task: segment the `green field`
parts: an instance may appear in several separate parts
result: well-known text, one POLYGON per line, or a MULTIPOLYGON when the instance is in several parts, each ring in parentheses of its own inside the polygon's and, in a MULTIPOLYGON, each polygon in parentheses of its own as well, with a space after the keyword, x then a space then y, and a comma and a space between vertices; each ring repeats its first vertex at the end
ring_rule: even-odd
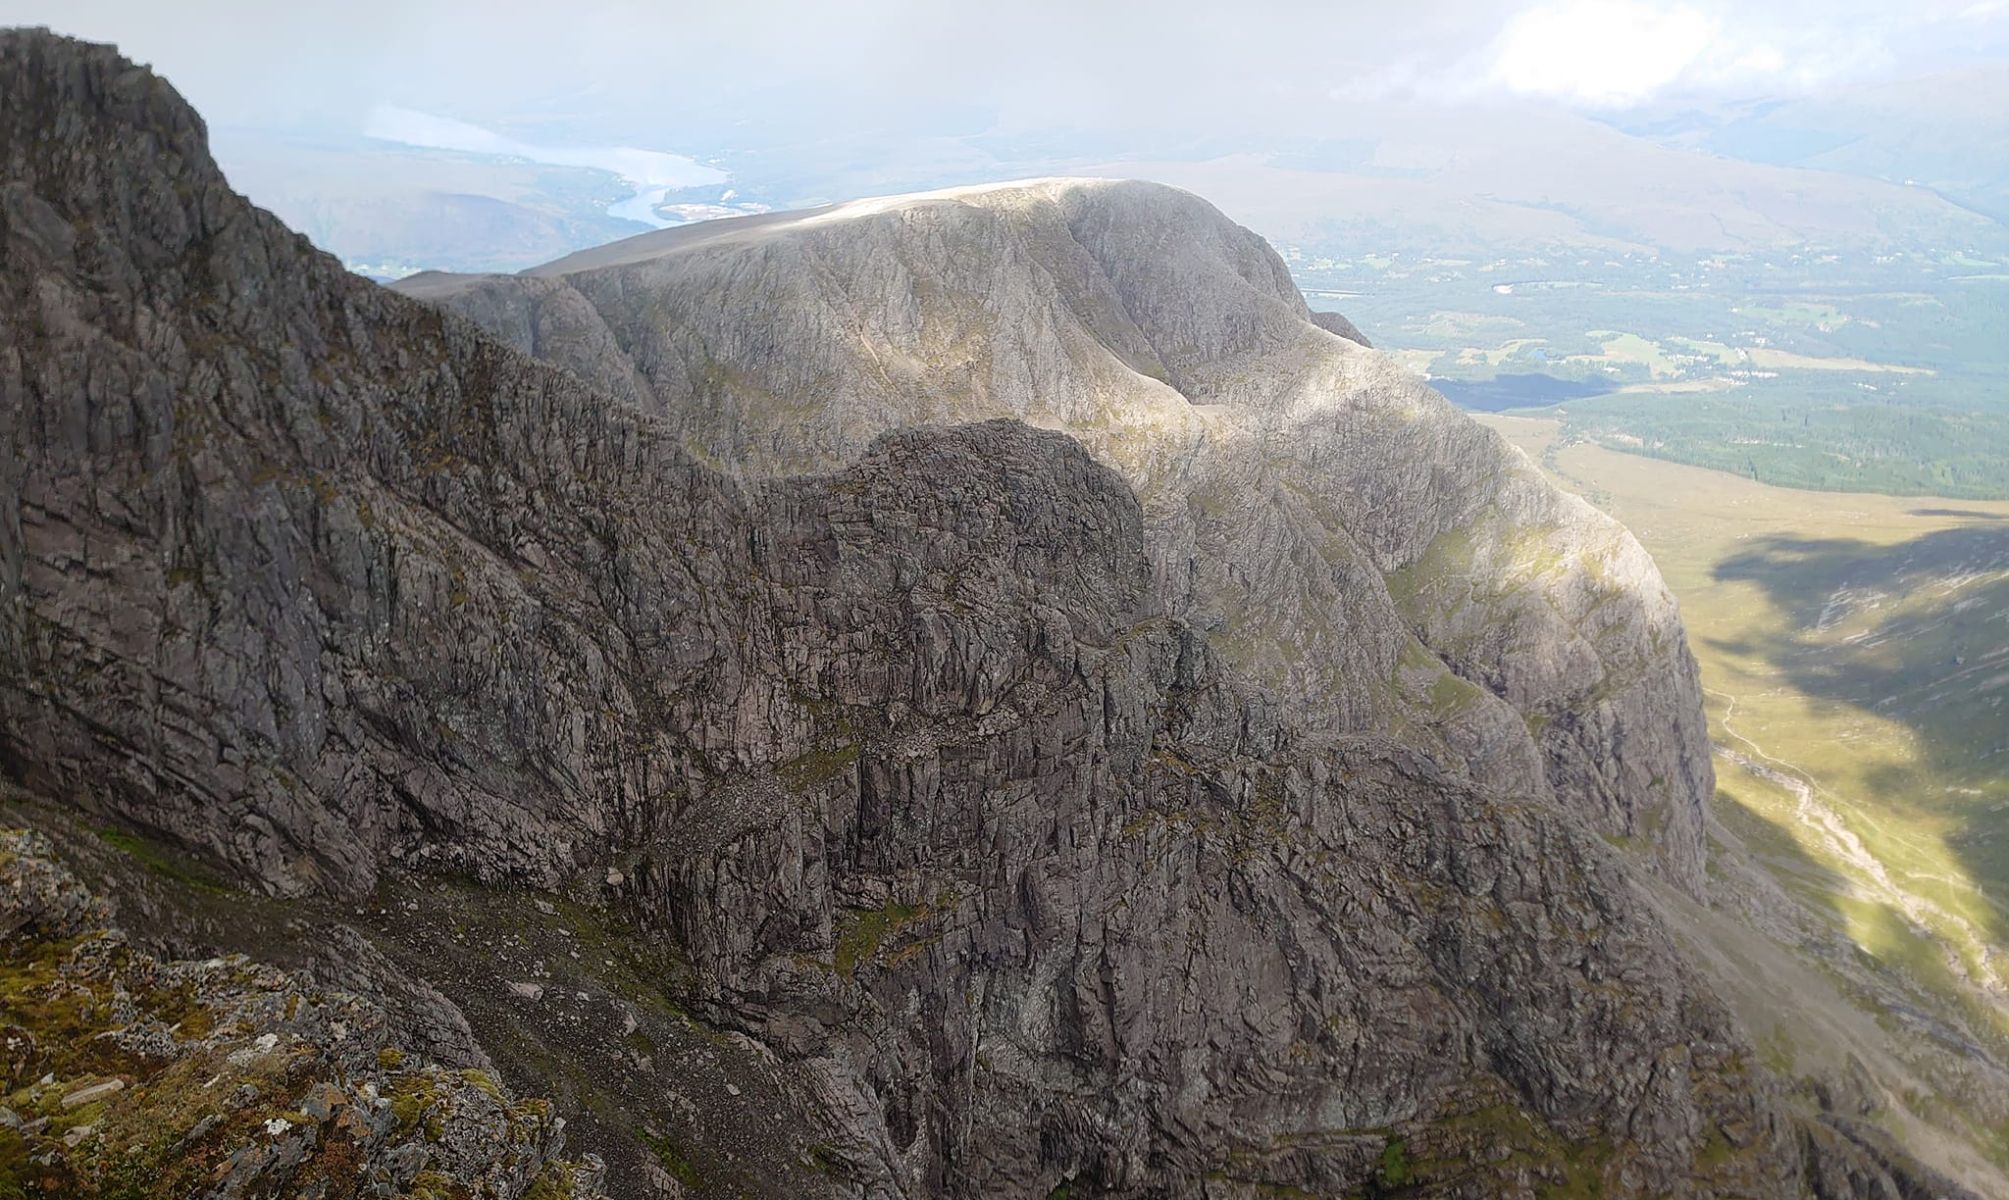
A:
MULTIPOLYGON (((1625 522, 1654 556, 1678 600, 1700 666, 1718 759, 1718 853, 1748 856, 1861 963, 1841 962, 1840 990, 1899 1038, 1892 1056, 1925 1124, 1971 1125, 1972 1141, 1985 1145, 2002 1133, 1995 1100, 1960 1091, 1934 1093, 1941 1070, 1912 1052, 1925 1042, 1984 1044, 1998 1061, 2009 1054, 2009 1002, 2003 990, 2009 906, 2009 503, 1940 501, 1789 490, 1710 470, 1625 455, 1568 435, 1554 418, 1482 417, 1539 460, 1557 480, 1625 522)), ((1815 1051, 1793 1020, 1773 1024, 1775 1047, 1788 1059, 1815 1051)))
POLYGON ((2009 499, 2009 287, 2003 278, 1972 273, 1953 256, 1928 252, 1864 261, 1811 252, 1767 261, 1717 256, 1686 263, 1655 254, 1596 260, 1567 252, 1470 264, 1294 266, 1301 285, 1348 297, 1338 303, 1377 344, 1454 394, 1457 384, 1532 376, 1578 387, 1525 401, 1558 415, 1567 434, 1631 453, 1714 468, 1789 487, 1983 499, 2009 499), (1607 393, 1582 399, 1586 383, 1607 393))

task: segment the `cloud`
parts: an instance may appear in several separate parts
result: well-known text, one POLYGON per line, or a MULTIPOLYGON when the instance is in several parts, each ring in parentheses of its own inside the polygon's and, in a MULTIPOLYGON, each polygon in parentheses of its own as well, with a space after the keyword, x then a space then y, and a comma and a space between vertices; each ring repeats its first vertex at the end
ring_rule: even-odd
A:
POLYGON ((348 0, 340 5, 248 5, 238 0, 0 0, 0 22, 46 23, 121 46, 165 72, 217 126, 353 134, 379 102, 419 113, 447 113, 540 146, 680 146, 719 161, 752 153, 836 156, 877 164, 885 144, 927 149, 994 134, 1061 145, 1054 132, 1099 134, 1127 149, 1372 135, 1372 121, 1351 122, 1365 99, 1490 104, 1522 96, 1596 109, 1632 105, 1652 96, 1752 96, 2009 57, 2009 0, 1404 0, 1396 20, 1365 0, 1157 0, 1145 18, 1137 5, 1077 0, 1026 0, 1004 7, 923 0, 569 0, 556 20, 549 0, 348 0))
POLYGON ((1865 60, 1855 43, 1831 27, 1790 19, 1784 12, 1725 7, 1726 0, 1540 0, 1500 12, 1494 32, 1456 54, 1438 51, 1391 61, 1334 89, 1337 98, 1420 100, 1441 104, 1484 104, 1508 97, 1541 99, 1587 109, 1620 109, 1644 104, 1670 93, 1757 94, 1805 88, 1862 66, 1865 60))
POLYGON ((1993 10, 2009 10, 2009 1, 1914 0, 1903 10, 1859 0, 1778 0, 1765 4, 1733 3, 1729 0, 1540 0, 1509 15, 1492 41, 1453 70, 1471 82, 1438 88, 1456 99, 1473 99, 1485 89, 1593 109, 1624 109, 1663 99, 1807 94, 1838 83, 1925 69, 1927 63, 1961 53, 1987 55, 1986 40, 1949 33, 1952 21, 1986 32, 1993 10))
POLYGON ((1716 18, 1684 5, 1664 8, 1631 0, 1571 0, 1527 9, 1509 21, 1496 43, 1490 79, 1510 92, 1604 107, 1621 107, 1641 103, 1690 72, 1721 38, 1722 26, 1716 18))

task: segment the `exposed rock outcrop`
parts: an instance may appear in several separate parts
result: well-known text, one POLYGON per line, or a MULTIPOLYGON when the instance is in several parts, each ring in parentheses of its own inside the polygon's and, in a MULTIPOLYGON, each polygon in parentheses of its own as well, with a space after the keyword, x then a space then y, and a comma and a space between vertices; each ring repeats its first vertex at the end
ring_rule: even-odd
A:
MULTIPOLYGON (((1592 830, 1654 832, 1677 875, 1692 871, 1691 675, 1665 592, 1624 533, 1546 485, 1378 358, 1305 321, 1264 246, 1189 198, 1127 187, 1030 189, 891 210, 867 224, 888 274, 871 301, 827 311, 830 329, 917 318, 914 229, 977 279, 1022 251, 1074 260, 1083 276, 1031 273, 1072 300, 921 324, 996 366, 1002 330, 1049 409, 929 426, 940 363, 884 358, 871 410, 837 335, 789 345, 765 319, 692 312, 713 403, 733 397, 761 420, 703 425, 597 303, 536 310, 544 343, 621 344, 631 366, 587 373, 627 401, 496 343, 470 323, 345 274, 228 190, 208 158, 199 120, 152 75, 105 49, 41 34, 0 34, 0 766, 75 805, 151 830, 274 892, 355 894, 389 871, 566 886, 622 909, 677 960, 663 995, 815 1079, 828 1194, 1893 1195, 1919 1178, 1904 1158, 1790 1110, 1633 892, 1625 859, 1592 830), (779 467, 806 452, 826 473, 715 470, 685 449, 779 467), (1135 428, 1138 378, 1173 434, 1135 428)), ((710 274, 688 277, 718 313, 770 301, 736 288, 728 228, 710 274)), ((815 289, 814 242, 753 239, 792 268, 755 281, 815 289)), ((707 1188, 673 1173, 614 1193, 707 1188)), ((757 1139, 771 1114, 701 1131, 757 1139)))
POLYGON ((1397 727, 1467 773, 1524 789, 1548 786, 1607 833, 1648 849, 1683 887, 1700 888, 1703 804, 1714 789, 1698 686, 1673 602, 1643 549, 1616 523, 1555 489, 1517 452, 1352 335, 1320 326, 1269 246, 1197 198, 1159 185, 1089 180, 1043 180, 866 201, 800 214, 771 214, 650 233, 509 277, 416 276, 399 289, 453 307, 511 343, 663 416, 698 458, 754 478, 841 467, 887 430, 1005 416, 1069 432, 1125 477, 1143 502, 1154 575, 1169 613, 1194 623, 1238 670, 1271 688, 1305 724, 1351 735, 1397 727))
POLYGON ((84 888, 37 834, 0 831, 0 1065, 4 1067, 4 1104, 0 1104, 0 1190, 29 1197, 122 1198, 144 1195, 210 1200, 267 1196, 480 1196, 508 1200, 598 1197, 599 1168, 557 1158, 564 1124, 546 1101, 513 1100, 481 1070, 454 1071, 417 1059, 387 1040, 382 1010, 353 995, 319 992, 297 977, 238 957, 166 963, 135 949, 109 923, 110 905, 84 888))
POLYGON ((1373 344, 1347 317, 1340 313, 1328 311, 1314 311, 1310 313, 1310 320, 1322 329, 1356 343, 1363 347, 1373 349, 1373 344))

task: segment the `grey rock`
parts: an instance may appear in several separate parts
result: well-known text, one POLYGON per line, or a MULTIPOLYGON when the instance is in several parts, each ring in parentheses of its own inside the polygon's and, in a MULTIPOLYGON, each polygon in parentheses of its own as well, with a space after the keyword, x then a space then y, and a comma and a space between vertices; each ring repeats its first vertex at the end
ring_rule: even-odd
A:
POLYGON ((384 1011, 394 1039, 422 1059, 453 1068, 494 1069, 460 1008, 428 981, 399 969, 371 942, 346 925, 328 925, 313 930, 314 951, 306 956, 303 970, 318 986, 371 997, 384 1011))
POLYGON ((1007 417, 1069 432, 1130 482, 1143 503, 1153 571, 1166 611, 1205 630, 1217 649, 1310 722, 1347 735, 1399 727, 1469 773, 1523 788, 1547 785, 1610 835, 1638 845, 1691 893, 1701 888, 1703 805, 1714 789, 1698 683, 1673 602, 1644 550, 1617 524, 1549 484, 1531 462, 1351 334, 1309 312, 1276 253, 1198 198, 1157 184, 1062 179, 968 188, 696 225, 639 236, 512 276, 417 275, 398 288, 472 317, 500 338, 662 416, 700 460, 757 478, 841 468, 889 429, 1007 417))
POLYGON ((124 1080, 112 1079, 86 1086, 62 1096, 60 1103, 63 1108, 75 1108, 107 1097, 123 1089, 125 1085, 124 1080))
POLYGON ((1366 348, 1373 349, 1373 344, 1349 319, 1340 313, 1328 311, 1312 311, 1309 319, 1320 328, 1344 338, 1366 348))
POLYGON ((14 929, 0 953, 22 1019, 38 1030, 33 1063, 18 1063, 7 1083, 12 1096, 70 1124, 58 1134, 47 1117, 10 1123, 19 1154, 36 1164, 32 1194, 186 1197, 205 1200, 268 1196, 401 1194, 423 1170, 458 1181, 475 1194, 514 1200, 567 1179, 579 1200, 598 1198, 596 1169, 560 1159, 562 1124, 544 1101, 515 1101, 485 1074, 411 1062, 386 1040, 385 1016, 361 997, 315 989, 304 978, 241 958, 164 962, 134 948, 116 927, 66 935, 31 915, 62 908, 82 886, 40 834, 0 830, 0 908, 14 929), (135 1038, 145 1028, 161 1036, 135 1038))
MULTIPOLYGON (((0 48, 0 764, 50 795, 175 841, 271 892, 361 894, 388 871, 460 872, 617 903, 687 966, 680 1003, 811 1076, 830 1155, 812 1193, 867 1196, 1048 1196, 1061 1186, 1141 1197, 1362 1192, 1413 1160, 1418 1195, 1517 1196, 1593 1184, 1611 1195, 1872 1196, 1919 1179, 1907 1161, 1793 1112, 1679 956, 1600 832, 1654 836, 1663 870, 1692 884, 1701 861, 1693 821, 1708 769, 1679 622, 1638 545, 1374 354, 1312 326, 1274 253, 1191 197, 1128 185, 1046 184, 888 206, 878 213, 673 234, 678 253, 607 267, 662 302, 644 326, 582 293, 524 349, 619 344, 633 369, 541 366, 458 317, 360 281, 230 192, 207 155, 200 122, 164 83, 105 48, 18 32, 0 48), (944 279, 963 299, 928 307, 944 279)), ((517 1122, 470 1087, 434 1116, 450 1147, 389 1146, 379 1159, 398 1188, 429 1162, 462 1179, 517 1122)), ((356 1070, 384 1010, 348 1002, 284 1027, 356 1070)), ((246 1151, 246 1179, 297 1170, 312 1148, 295 1129, 246 1151)), ((752 1117, 710 1130, 724 1149, 766 1137, 752 1117)), ((37 898, 21 923, 68 921, 75 905, 37 898)))

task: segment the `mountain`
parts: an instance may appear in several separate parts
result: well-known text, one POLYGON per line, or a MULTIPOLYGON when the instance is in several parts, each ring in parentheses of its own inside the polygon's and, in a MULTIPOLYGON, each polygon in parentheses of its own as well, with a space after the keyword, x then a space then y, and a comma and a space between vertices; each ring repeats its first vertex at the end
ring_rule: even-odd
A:
POLYGON ((1124 476, 1143 503, 1153 574, 1170 612, 1206 631, 1212 646, 1328 732, 1351 735, 1405 727, 1475 775, 1556 792, 1612 836, 1648 842, 1671 873, 1692 889, 1700 883, 1700 812, 1712 786, 1692 667, 1672 603, 1645 554, 1624 530, 1546 483, 1534 466, 1384 357, 1317 327, 1274 251, 1194 196, 1150 184, 1060 180, 974 188, 717 222, 641 235, 510 277, 413 276, 400 290, 449 305, 509 341, 664 417, 698 458, 753 477, 836 468, 892 428, 1007 417, 1066 431, 1124 476))
POLYGON ((369 139, 289 138, 236 130, 228 141, 232 153, 220 162, 232 184, 361 273, 394 276, 424 267, 466 269, 530 266, 575 249, 642 231, 649 225, 609 215, 608 208, 634 191, 611 172, 580 167, 553 166, 491 156, 410 147, 369 139))
POLYGON ((1811 96, 1749 104, 1720 111, 1649 112, 1630 120, 1635 132, 1678 146, 1692 146, 1757 162, 1837 172, 1927 189, 1999 222, 2009 221, 2009 100, 2009 68, 1975 65, 1924 76, 1859 85, 1811 96))
POLYGON ((1794 251, 1843 254, 1853 261, 1920 249, 1966 248, 1999 255, 2009 243, 2009 233, 1994 214, 1972 211, 1926 189, 1842 172, 1838 155, 1784 164, 1738 157, 1735 142, 1664 143, 1585 118, 1530 106, 1503 111, 1387 109, 1373 156, 1365 161, 1329 160, 1315 148, 1187 161, 1160 159, 1094 165, 1090 173, 1138 175, 1201 191, 1270 238, 1340 259, 1397 252, 1412 260, 1572 254, 1593 259, 1662 255, 1689 261, 1718 254, 1780 257, 1794 251))
MULTIPOLYGON (((1379 356, 1312 323, 1273 252, 1194 197, 1151 186, 1041 182, 647 235, 528 277, 414 283, 577 371, 539 363, 460 316, 353 277, 224 184, 198 119, 165 83, 107 48, 15 31, 0 38, 0 767, 25 790, 4 811, 110 881, 124 921, 163 941, 301 960, 369 994, 400 1040, 444 1061, 491 1057, 510 1085, 548 1093, 606 1164, 609 1195, 1886 1195, 1959 1194, 1857 1118, 1788 1096, 1674 947, 1647 895, 1705 886, 1697 827, 1710 776, 1691 664, 1668 596, 1637 543, 1379 356)), ((81 1158, 121 1133, 108 1124, 63 1140, 81 1158)), ((303 1108, 267 1137, 335 1121, 303 1108)), ((514 1174, 494 1194, 538 1194, 514 1174)))

